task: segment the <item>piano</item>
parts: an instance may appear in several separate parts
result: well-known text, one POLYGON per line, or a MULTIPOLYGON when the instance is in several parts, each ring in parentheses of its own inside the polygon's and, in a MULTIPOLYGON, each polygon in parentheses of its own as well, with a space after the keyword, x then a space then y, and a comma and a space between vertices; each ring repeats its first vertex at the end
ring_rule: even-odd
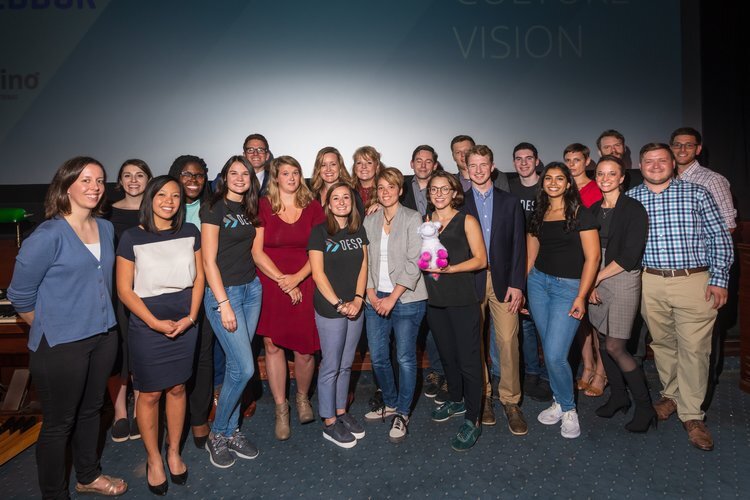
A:
POLYGON ((10 302, 7 298, 6 293, 6 289, 0 289, 0 324, 15 324, 22 323, 22 320, 19 318, 10 302))

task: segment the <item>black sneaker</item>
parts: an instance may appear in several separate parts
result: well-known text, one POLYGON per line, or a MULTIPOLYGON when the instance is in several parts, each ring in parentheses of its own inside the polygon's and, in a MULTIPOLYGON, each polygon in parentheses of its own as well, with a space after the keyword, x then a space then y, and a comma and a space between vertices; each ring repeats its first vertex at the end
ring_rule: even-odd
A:
POLYGON ((115 442, 123 442, 128 440, 130 435, 130 425, 127 418, 122 418, 115 421, 111 429, 111 439, 115 442))
POLYGON ((257 447, 246 438, 238 428, 229 439, 228 444, 228 449, 233 452, 239 457, 245 459, 254 459, 259 455, 259 451, 257 447))
POLYGON ((357 445, 357 439, 347 430, 341 419, 337 419, 332 425, 324 425, 323 432, 323 437, 340 447, 349 449, 357 445))
POLYGON ((134 416, 133 418, 130 422, 129 439, 132 440, 136 440, 141 438, 141 434, 138 425, 137 420, 134 416))
POLYGON ((233 466, 236 460, 229 451, 229 439, 219 434, 218 435, 211 432, 204 448, 209 452, 211 464, 219 468, 227 468, 233 466))
POLYGON ((449 400, 449 396, 447 382, 444 379, 437 394, 433 400, 435 404, 439 405, 443 404, 449 400))
POLYGON ((381 389, 377 389, 373 396, 370 399, 368 403, 371 411, 377 411, 385 407, 385 404, 383 398, 381 389))
POLYGON ((424 395, 429 398, 433 398, 436 397, 442 383, 442 377, 438 373, 433 371, 428 374, 425 378, 424 383, 424 395))
POLYGON ((356 439, 361 439, 365 437, 366 432, 362 425, 349 413, 344 413, 337 418, 343 423, 346 428, 356 439))
POLYGON ((533 400, 543 402, 550 401, 552 398, 552 392, 548 381, 542 379, 537 375, 526 374, 524 384, 524 393, 533 400))

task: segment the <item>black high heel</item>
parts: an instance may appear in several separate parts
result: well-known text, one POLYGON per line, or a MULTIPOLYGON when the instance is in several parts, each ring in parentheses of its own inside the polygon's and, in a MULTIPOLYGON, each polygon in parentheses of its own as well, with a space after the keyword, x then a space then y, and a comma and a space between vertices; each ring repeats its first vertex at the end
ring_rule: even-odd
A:
POLYGON ((170 468, 169 472, 171 480, 174 484, 181 485, 185 485, 187 481, 188 477, 188 471, 187 466, 185 470, 183 473, 179 474, 173 474, 170 468))
POLYGON ((658 427, 658 419, 655 411, 651 417, 643 417, 642 415, 639 419, 637 413, 631 422, 625 425, 625 429, 630 432, 637 433, 646 433, 652 427, 656 430, 658 427))
POLYGON ((626 393, 625 394, 626 400, 616 401, 616 398, 612 395, 606 403, 595 410, 596 415, 603 418, 612 418, 618 411, 624 414, 631 408, 631 402, 626 393))
POLYGON ((168 489, 168 481, 166 480, 160 484, 155 486, 149 483, 148 478, 148 464, 147 462, 146 471, 146 480, 149 491, 153 494, 159 496, 166 496, 168 489))

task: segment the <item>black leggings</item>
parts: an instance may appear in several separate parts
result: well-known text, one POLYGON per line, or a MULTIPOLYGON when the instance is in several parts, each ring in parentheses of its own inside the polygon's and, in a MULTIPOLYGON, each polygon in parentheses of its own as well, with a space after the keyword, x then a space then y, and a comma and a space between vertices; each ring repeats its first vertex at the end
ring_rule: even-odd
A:
POLYGON ((475 424, 478 422, 481 409, 481 401, 483 389, 483 383, 480 344, 480 308, 478 303, 465 306, 438 307, 428 306, 427 319, 439 351, 447 382, 450 401, 459 402, 463 399, 466 409, 465 418, 475 424))
POLYGON ((81 340, 50 347, 45 337, 36 351, 30 353, 30 367, 33 380, 42 406, 43 422, 36 449, 38 479, 43 498, 69 498, 66 462, 66 452, 69 441, 72 448, 72 457, 77 480, 82 484, 90 484, 101 474, 100 462, 97 448, 100 425, 100 417, 107 381, 114 364, 118 348, 118 336, 115 330, 81 340))

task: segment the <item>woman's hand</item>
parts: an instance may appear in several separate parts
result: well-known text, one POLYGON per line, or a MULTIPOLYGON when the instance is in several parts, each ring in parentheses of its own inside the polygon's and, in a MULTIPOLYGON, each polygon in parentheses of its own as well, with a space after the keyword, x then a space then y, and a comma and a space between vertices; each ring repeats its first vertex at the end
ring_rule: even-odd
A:
POLYGON ((572 317, 579 320, 583 317, 586 311, 586 306, 584 297, 577 296, 574 300, 573 304, 568 314, 572 317))
POLYGON ((386 317, 390 314, 395 305, 397 299, 394 299, 392 295, 387 296, 383 298, 381 298, 376 308, 373 304, 373 306, 378 315, 386 317))
POLYGON ((177 323, 171 320, 156 320, 156 322, 148 326, 153 330, 166 336, 169 338, 175 337, 178 333, 175 333, 177 328, 177 323))
POLYGON ((368 208, 365 213, 366 215, 370 215, 380 210, 382 207, 379 203, 375 203, 368 208))
POLYGON ((290 275, 282 275, 277 278, 277 283, 283 292, 288 294, 291 290, 299 286, 300 280, 296 278, 296 274, 292 274, 290 275))
POLYGON ((302 302, 302 294, 301 290, 297 287, 293 287, 289 292, 287 292, 291 299, 292 303, 292 305, 296 305, 302 302))
POLYGON ((590 304, 601 304, 602 302, 597 292, 597 288, 594 288, 590 294, 589 299, 590 300, 588 300, 590 304))
POLYGON ((431 274, 449 274, 453 272, 453 271, 450 264, 446 265, 448 266, 441 268, 437 268, 425 269, 422 271, 431 274))
POLYGON ((355 297, 352 301, 346 302, 340 307, 338 311, 341 315, 346 317, 352 319, 356 318, 359 314, 363 305, 363 301, 355 297))
POLYGON ((222 325, 229 333, 237 331, 237 323, 236 316, 231 306, 229 301, 223 303, 220 307, 220 316, 222 325))

